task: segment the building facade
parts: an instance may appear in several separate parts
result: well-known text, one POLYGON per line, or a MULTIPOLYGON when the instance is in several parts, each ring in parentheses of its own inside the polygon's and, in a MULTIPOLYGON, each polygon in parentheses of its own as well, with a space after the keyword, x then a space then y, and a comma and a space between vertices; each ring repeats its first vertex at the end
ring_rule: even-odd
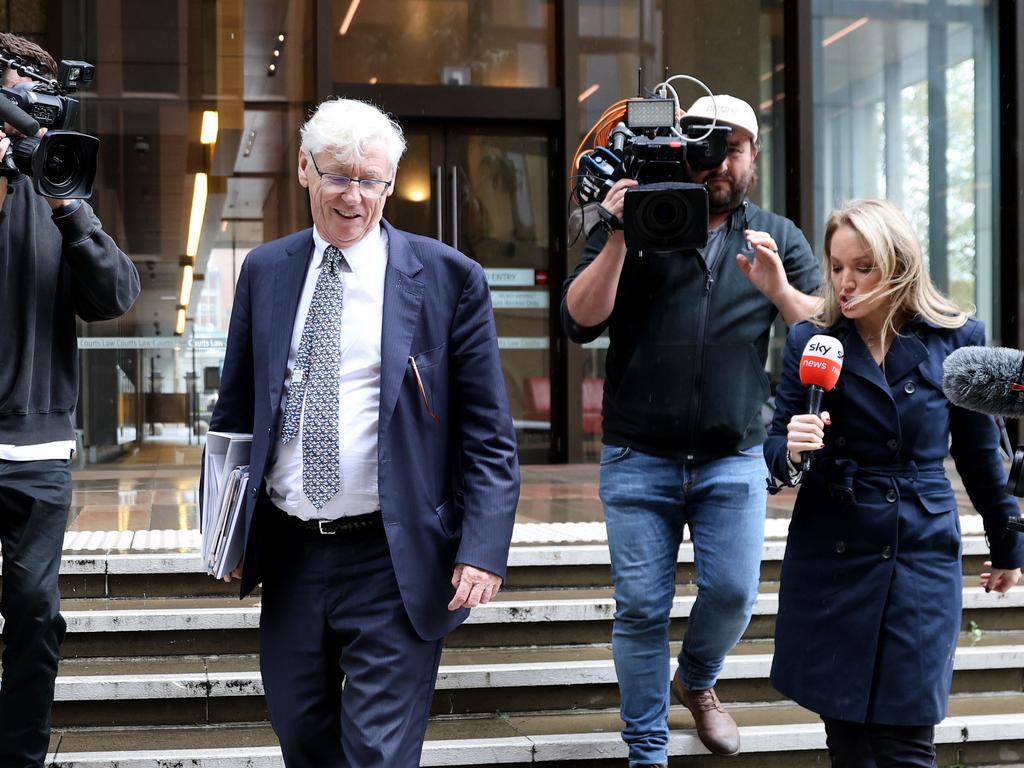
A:
MULTIPOLYGON (((132 313, 116 322, 79 326, 84 385, 78 412, 83 461, 98 461, 141 441, 199 441, 215 401, 235 280, 248 249, 310 224, 308 202, 295 174, 299 127, 314 104, 332 95, 368 99, 397 116, 410 145, 384 215, 396 226, 440 238, 482 263, 490 282, 505 376, 524 462, 595 461, 598 454, 604 338, 580 349, 560 336, 558 316, 562 280, 578 259, 580 245, 567 223, 572 155, 582 137, 611 103, 647 91, 668 75, 687 74, 755 105, 762 132, 756 202, 797 221, 818 253, 829 209, 855 196, 884 196, 900 203, 916 226, 935 282, 986 322, 992 342, 1021 347, 1022 195, 1021 106, 1024 102, 1024 10, 1008 0, 288 0, 172 0, 149 4, 131 0, 9 0, 0 4, 0 26, 37 41, 58 57, 95 63, 94 87, 81 93, 80 130, 100 137, 100 167, 92 203, 108 230, 139 267, 144 291, 132 313)), ((676 81, 684 106, 703 93, 693 83, 676 81)))

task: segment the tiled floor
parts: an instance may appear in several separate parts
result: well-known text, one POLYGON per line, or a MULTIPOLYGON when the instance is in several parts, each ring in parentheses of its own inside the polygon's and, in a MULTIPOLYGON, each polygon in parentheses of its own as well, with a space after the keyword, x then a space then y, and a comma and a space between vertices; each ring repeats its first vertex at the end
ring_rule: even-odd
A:
MULTIPOLYGON (((66 549, 126 549, 151 549, 194 549, 198 544, 198 469, 202 453, 201 446, 163 442, 145 444, 114 461, 73 471, 74 490, 68 530, 70 535, 66 549), (104 536, 91 536, 86 532, 104 532, 104 536)), ((603 541, 602 508, 598 496, 598 468, 596 464, 528 465, 522 466, 522 487, 517 519, 516 543, 603 541)), ((795 489, 785 489, 768 500, 768 517, 777 519, 778 535, 784 536, 785 518, 789 517, 795 497, 795 489)), ((971 508, 951 462, 947 468, 964 513, 971 508)))

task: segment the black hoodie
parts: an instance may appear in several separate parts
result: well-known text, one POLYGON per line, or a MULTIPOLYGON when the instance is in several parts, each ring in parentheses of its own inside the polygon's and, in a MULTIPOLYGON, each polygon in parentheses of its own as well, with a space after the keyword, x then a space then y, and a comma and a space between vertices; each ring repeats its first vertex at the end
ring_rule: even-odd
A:
POLYGON ((73 415, 78 395, 78 354, 75 315, 88 322, 116 318, 129 310, 140 292, 139 275, 133 263, 103 230, 91 208, 83 202, 52 210, 44 198, 35 193, 28 178, 20 176, 10 182, 0 214, 0 444, 27 445, 74 439, 73 415))

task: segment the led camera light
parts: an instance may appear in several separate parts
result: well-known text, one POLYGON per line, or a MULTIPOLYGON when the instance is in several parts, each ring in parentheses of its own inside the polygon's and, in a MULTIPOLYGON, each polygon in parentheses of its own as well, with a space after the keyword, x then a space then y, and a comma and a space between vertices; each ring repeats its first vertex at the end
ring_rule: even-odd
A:
POLYGON ((627 102, 627 126, 631 129, 669 128, 675 125, 675 102, 671 99, 632 99, 627 102))

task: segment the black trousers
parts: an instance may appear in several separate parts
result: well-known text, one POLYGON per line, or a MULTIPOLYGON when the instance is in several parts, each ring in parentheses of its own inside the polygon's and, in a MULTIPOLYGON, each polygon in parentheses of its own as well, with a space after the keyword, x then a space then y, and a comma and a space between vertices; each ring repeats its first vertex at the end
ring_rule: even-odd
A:
POLYGON ((418 768, 443 641, 424 641, 414 631, 401 599, 384 530, 323 535, 299 531, 285 523, 284 513, 274 510, 270 522, 272 549, 265 557, 260 628, 260 663, 269 715, 288 768, 418 768))
POLYGON ((71 480, 68 460, 49 460, 18 462, 0 460, 0 548, 3 558, 0 612, 3 617, 3 673, 0 685, 0 768, 22 768, 43 766, 49 743, 51 711, 61 643, 67 626, 59 611, 58 576, 64 535, 71 498, 71 480))
POLYGON ((833 768, 887 768, 904 767, 935 768, 934 726, 901 726, 866 723, 857 723, 822 717, 826 731, 827 745, 833 768))

